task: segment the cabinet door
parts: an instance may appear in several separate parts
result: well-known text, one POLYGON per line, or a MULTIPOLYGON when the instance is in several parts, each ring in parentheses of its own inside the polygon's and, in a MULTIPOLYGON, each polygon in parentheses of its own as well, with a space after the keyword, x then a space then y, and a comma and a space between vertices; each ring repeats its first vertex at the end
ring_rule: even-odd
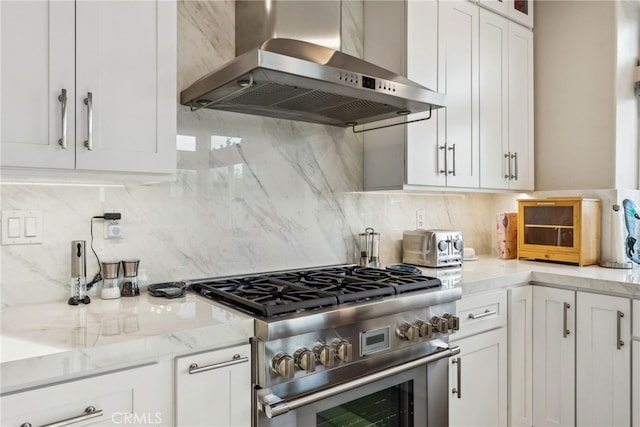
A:
POLYGON ((479 11, 477 5, 470 2, 447 1, 439 3, 438 91, 447 95, 447 107, 438 112, 438 139, 443 157, 441 161, 447 176, 447 186, 460 187, 479 187, 479 148, 478 144, 479 128, 479 111, 478 34, 479 11))
POLYGON ((550 426, 557 425, 564 426, 575 425, 575 333, 575 293, 572 291, 535 286, 533 290, 533 426, 550 426))
POLYGON ((509 118, 507 108, 509 99, 508 58, 508 33, 509 23, 506 19, 486 10, 480 9, 480 36, 479 43, 480 55, 479 59, 480 103, 479 117, 480 121, 480 184, 482 188, 492 188, 505 189, 509 187, 510 177, 513 173, 510 166, 509 149, 509 118))
MULTIPOLYGON (((632 425, 636 426, 640 425, 640 340, 634 340, 632 350, 633 360, 632 364, 633 378, 633 388, 632 395, 633 399, 632 406, 632 413, 633 421, 632 425)), ((634 312, 634 316, 639 316, 640 313, 634 312)), ((640 334, 639 330, 636 334, 640 334)))
POLYGON ((251 399, 250 344, 176 358, 175 426, 251 426, 251 399), (205 368, 198 372, 194 372, 191 367, 194 362, 200 368, 205 368))
POLYGON ((125 425, 171 425, 172 420, 171 401, 171 367, 168 359, 165 363, 157 363, 146 366, 36 388, 4 396, 0 399, 2 412, 1 426, 39 425, 98 425, 102 426, 125 425))
POLYGON ((78 138, 76 167, 80 169, 156 173, 175 171, 176 87, 176 5, 173 1, 155 0, 151 1, 77 1, 77 43, 76 47, 77 69, 76 103, 77 109, 76 133, 78 138), (89 92, 92 96, 91 113, 85 102, 89 92), (89 133, 90 114, 92 129, 89 133))
POLYGON ((534 4, 534 0, 507 0, 508 4, 508 14, 509 18, 529 28, 533 27, 534 20, 533 15, 534 4))
POLYGON ((533 286, 524 286, 509 290, 508 328, 509 352, 509 426, 533 426, 532 403, 532 388, 533 374, 532 359, 533 329, 532 325, 533 315, 533 286))
POLYGON ((576 384, 576 423, 580 426, 629 426, 631 422, 630 394, 631 390, 631 299, 578 292, 577 297, 577 305, 576 384))
MULTIPOLYGON (((437 72, 438 68, 438 1, 407 1, 407 78, 433 90, 437 90, 438 86, 437 72)), ((440 171, 444 169, 443 156, 438 147, 438 115, 441 110, 434 110, 430 120, 409 124, 406 128, 406 183, 410 185, 421 185, 444 186, 446 182, 446 175, 440 171)))
POLYGON ((1 86, 0 123, 1 166, 56 168, 73 168, 74 164, 75 63, 74 42, 75 1, 40 0, 36 1, 0 1, 0 42, 1 86), (66 128, 63 122, 63 104, 58 98, 62 93, 66 89, 66 128), (66 140, 59 144, 66 131, 66 140))
POLYGON ((451 392, 449 400, 449 426, 507 426, 507 332, 505 327, 462 339, 455 343, 460 346, 461 351, 457 358, 451 359, 449 386, 450 390, 456 389, 456 393, 451 392))
POLYGON ((534 184, 533 94, 533 35, 532 31, 517 24, 509 23, 508 28, 508 63, 508 85, 509 89, 508 104, 509 129, 508 133, 509 151, 512 157, 511 162, 513 180, 509 180, 511 189, 522 190, 534 190, 534 184))
POLYGON ((485 7, 495 11, 499 13, 504 16, 508 16, 510 4, 508 0, 478 0, 478 3, 485 7))

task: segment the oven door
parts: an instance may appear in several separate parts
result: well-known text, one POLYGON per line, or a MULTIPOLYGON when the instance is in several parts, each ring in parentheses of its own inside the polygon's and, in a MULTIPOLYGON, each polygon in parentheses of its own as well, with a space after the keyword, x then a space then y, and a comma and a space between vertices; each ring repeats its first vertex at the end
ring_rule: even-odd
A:
POLYGON ((459 347, 453 347, 439 353, 391 368, 308 395, 287 401, 280 400, 267 390, 259 390, 257 399, 261 408, 258 412, 257 423, 259 427, 303 426, 307 427, 340 426, 391 426, 395 427, 432 426, 448 426, 448 357, 459 353, 459 347))

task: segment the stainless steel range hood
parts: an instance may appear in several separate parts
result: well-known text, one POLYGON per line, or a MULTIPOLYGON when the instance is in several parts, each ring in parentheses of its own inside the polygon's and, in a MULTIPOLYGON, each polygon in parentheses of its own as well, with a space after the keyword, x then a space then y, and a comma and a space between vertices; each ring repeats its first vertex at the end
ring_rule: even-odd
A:
POLYGON ((236 51, 247 50, 251 43, 255 46, 216 70, 197 81, 181 93, 181 103, 194 109, 207 108, 345 127, 373 122, 444 107, 444 96, 392 72, 332 48, 301 40, 326 40, 330 45, 340 38, 340 2, 327 0, 313 1, 272 1, 238 0, 236 4, 236 51), (319 23, 332 26, 328 37, 325 30, 308 29, 319 23), (270 38, 270 36, 292 35, 296 38, 270 38), (256 40, 261 39, 266 41, 255 47, 256 40))

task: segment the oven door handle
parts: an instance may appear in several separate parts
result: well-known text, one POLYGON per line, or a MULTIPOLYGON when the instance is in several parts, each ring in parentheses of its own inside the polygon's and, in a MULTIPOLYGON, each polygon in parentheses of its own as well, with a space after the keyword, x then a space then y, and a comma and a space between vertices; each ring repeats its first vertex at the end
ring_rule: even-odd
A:
POLYGON ((345 383, 305 396, 292 400, 286 401, 272 394, 269 389, 261 390, 258 394, 258 399, 263 410, 268 418, 272 418, 286 413, 290 411, 357 388, 380 380, 397 374, 407 370, 459 354, 461 349, 457 346, 453 346, 429 356, 412 361, 345 383))

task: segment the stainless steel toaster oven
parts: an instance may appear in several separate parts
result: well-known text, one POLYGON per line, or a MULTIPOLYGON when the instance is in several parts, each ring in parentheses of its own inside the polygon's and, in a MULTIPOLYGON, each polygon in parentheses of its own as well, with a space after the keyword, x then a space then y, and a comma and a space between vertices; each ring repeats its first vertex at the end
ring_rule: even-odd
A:
POLYGON ((403 232, 403 246, 402 259, 403 263, 411 264, 429 267, 440 267, 461 265, 463 261, 463 239, 461 231, 443 230, 425 230, 420 229, 416 230, 403 232))

